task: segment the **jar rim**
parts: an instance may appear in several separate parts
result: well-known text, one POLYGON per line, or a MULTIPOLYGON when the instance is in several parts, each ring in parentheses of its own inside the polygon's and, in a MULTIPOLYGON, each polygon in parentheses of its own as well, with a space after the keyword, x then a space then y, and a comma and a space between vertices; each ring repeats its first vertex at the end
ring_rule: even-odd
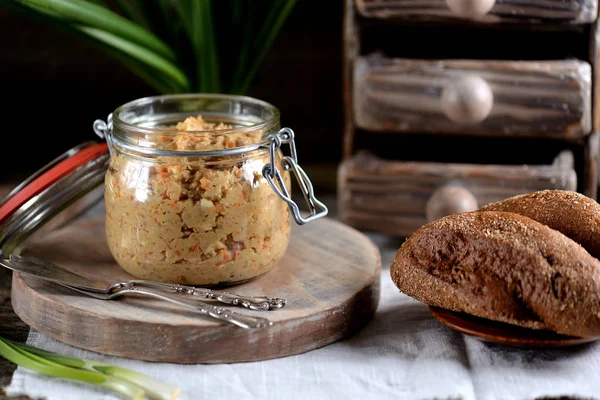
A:
POLYGON ((247 96, 215 93, 181 93, 143 97, 121 105, 109 116, 110 134, 110 142, 125 150, 151 156, 199 157, 204 156, 224 156, 245 153, 269 146, 269 138, 265 135, 258 142, 238 147, 215 150, 171 150, 156 148, 148 138, 160 136, 196 135, 194 134, 215 135, 241 134, 256 131, 262 131, 267 134, 279 125, 280 111, 268 102, 247 96), (243 120, 243 124, 224 129, 192 130, 180 130, 170 126, 144 126, 145 122, 164 122, 183 115, 188 116, 199 115, 226 119, 243 120), (134 121, 140 117, 139 124, 134 121))
POLYGON ((225 134, 234 132, 239 133, 255 130, 262 129, 277 122, 280 117, 280 112, 278 108, 268 102, 252 97, 241 95, 202 93, 184 93, 180 94, 174 94, 150 96, 139 98, 123 104, 115 109, 112 114, 112 119, 115 126, 139 133, 152 134, 156 133, 165 134, 181 134, 182 130, 160 127, 146 127, 127 122, 119 116, 126 110, 132 108, 170 100, 184 100, 188 99, 192 100, 196 99, 242 101, 256 105, 264 108, 272 113, 271 117, 257 123, 245 126, 226 129, 210 130, 184 131, 187 133, 206 133, 225 134))

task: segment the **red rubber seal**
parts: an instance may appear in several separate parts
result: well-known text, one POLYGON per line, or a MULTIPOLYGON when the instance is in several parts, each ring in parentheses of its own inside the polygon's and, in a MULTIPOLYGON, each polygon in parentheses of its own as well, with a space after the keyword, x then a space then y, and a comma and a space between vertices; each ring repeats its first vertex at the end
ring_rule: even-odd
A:
POLYGON ((108 149, 107 143, 98 143, 87 148, 59 163, 26 186, 12 197, 0 207, 0 223, 1 223, 24 204, 32 198, 40 193, 64 177, 93 160, 107 153, 108 149))

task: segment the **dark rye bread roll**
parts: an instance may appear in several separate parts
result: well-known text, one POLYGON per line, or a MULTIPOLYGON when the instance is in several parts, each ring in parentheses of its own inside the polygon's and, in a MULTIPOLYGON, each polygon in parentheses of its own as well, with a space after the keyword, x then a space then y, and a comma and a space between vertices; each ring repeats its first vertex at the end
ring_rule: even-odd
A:
POLYGON ((507 212, 484 211, 449 215, 423 226, 404 242, 391 265, 391 277, 398 288, 406 294, 424 303, 489 319, 535 329, 546 329, 567 335, 586 337, 600 335, 600 262, 579 245, 561 233, 527 217, 507 212))
POLYGON ((560 190, 544 190, 509 198, 499 202, 491 203, 480 208, 483 211, 506 211, 523 215, 559 231, 583 246, 593 257, 600 258, 600 205, 593 199, 576 192, 560 190))

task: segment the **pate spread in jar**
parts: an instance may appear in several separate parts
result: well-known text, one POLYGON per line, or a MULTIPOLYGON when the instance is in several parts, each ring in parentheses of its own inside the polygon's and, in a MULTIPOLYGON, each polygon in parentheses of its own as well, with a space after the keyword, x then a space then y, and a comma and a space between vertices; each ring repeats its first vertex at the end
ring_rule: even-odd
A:
POLYGON ((106 235, 110 250, 118 264, 132 275, 140 279, 194 285, 215 286, 239 283, 266 273, 276 265, 286 251, 290 237, 290 208, 299 224, 308 222, 297 214, 297 205, 288 197, 291 190, 290 169, 298 177, 301 190, 306 192, 312 219, 326 215, 327 209, 312 196, 310 182, 295 160, 292 131, 279 127, 279 113, 272 105, 247 97, 216 95, 173 95, 136 100, 117 109, 109 118, 104 134, 111 149, 111 157, 105 180, 106 235), (278 147, 285 143, 292 144, 292 157, 284 157, 278 147))

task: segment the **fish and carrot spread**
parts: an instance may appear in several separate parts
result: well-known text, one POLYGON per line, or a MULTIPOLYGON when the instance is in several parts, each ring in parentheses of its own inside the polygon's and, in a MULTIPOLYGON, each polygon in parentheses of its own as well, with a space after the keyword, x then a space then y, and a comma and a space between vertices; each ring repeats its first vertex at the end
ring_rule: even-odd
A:
MULTIPOLYGON (((141 159, 116 148, 112 156, 105 183, 106 233, 109 247, 117 263, 128 272, 139 279, 194 285, 217 285, 241 282, 268 272, 283 255, 288 245, 290 230, 289 214, 286 203, 280 200, 262 176, 262 167, 269 162, 269 152, 262 149, 235 156, 206 158, 200 157, 170 156, 141 159)), ((172 127, 178 132, 170 131, 152 138, 156 148, 183 151, 214 151, 256 144, 262 140, 262 132, 247 130, 237 130, 228 124, 207 122, 200 116, 188 118, 172 127)), ((282 171, 286 184, 290 188, 289 173, 282 171)))

